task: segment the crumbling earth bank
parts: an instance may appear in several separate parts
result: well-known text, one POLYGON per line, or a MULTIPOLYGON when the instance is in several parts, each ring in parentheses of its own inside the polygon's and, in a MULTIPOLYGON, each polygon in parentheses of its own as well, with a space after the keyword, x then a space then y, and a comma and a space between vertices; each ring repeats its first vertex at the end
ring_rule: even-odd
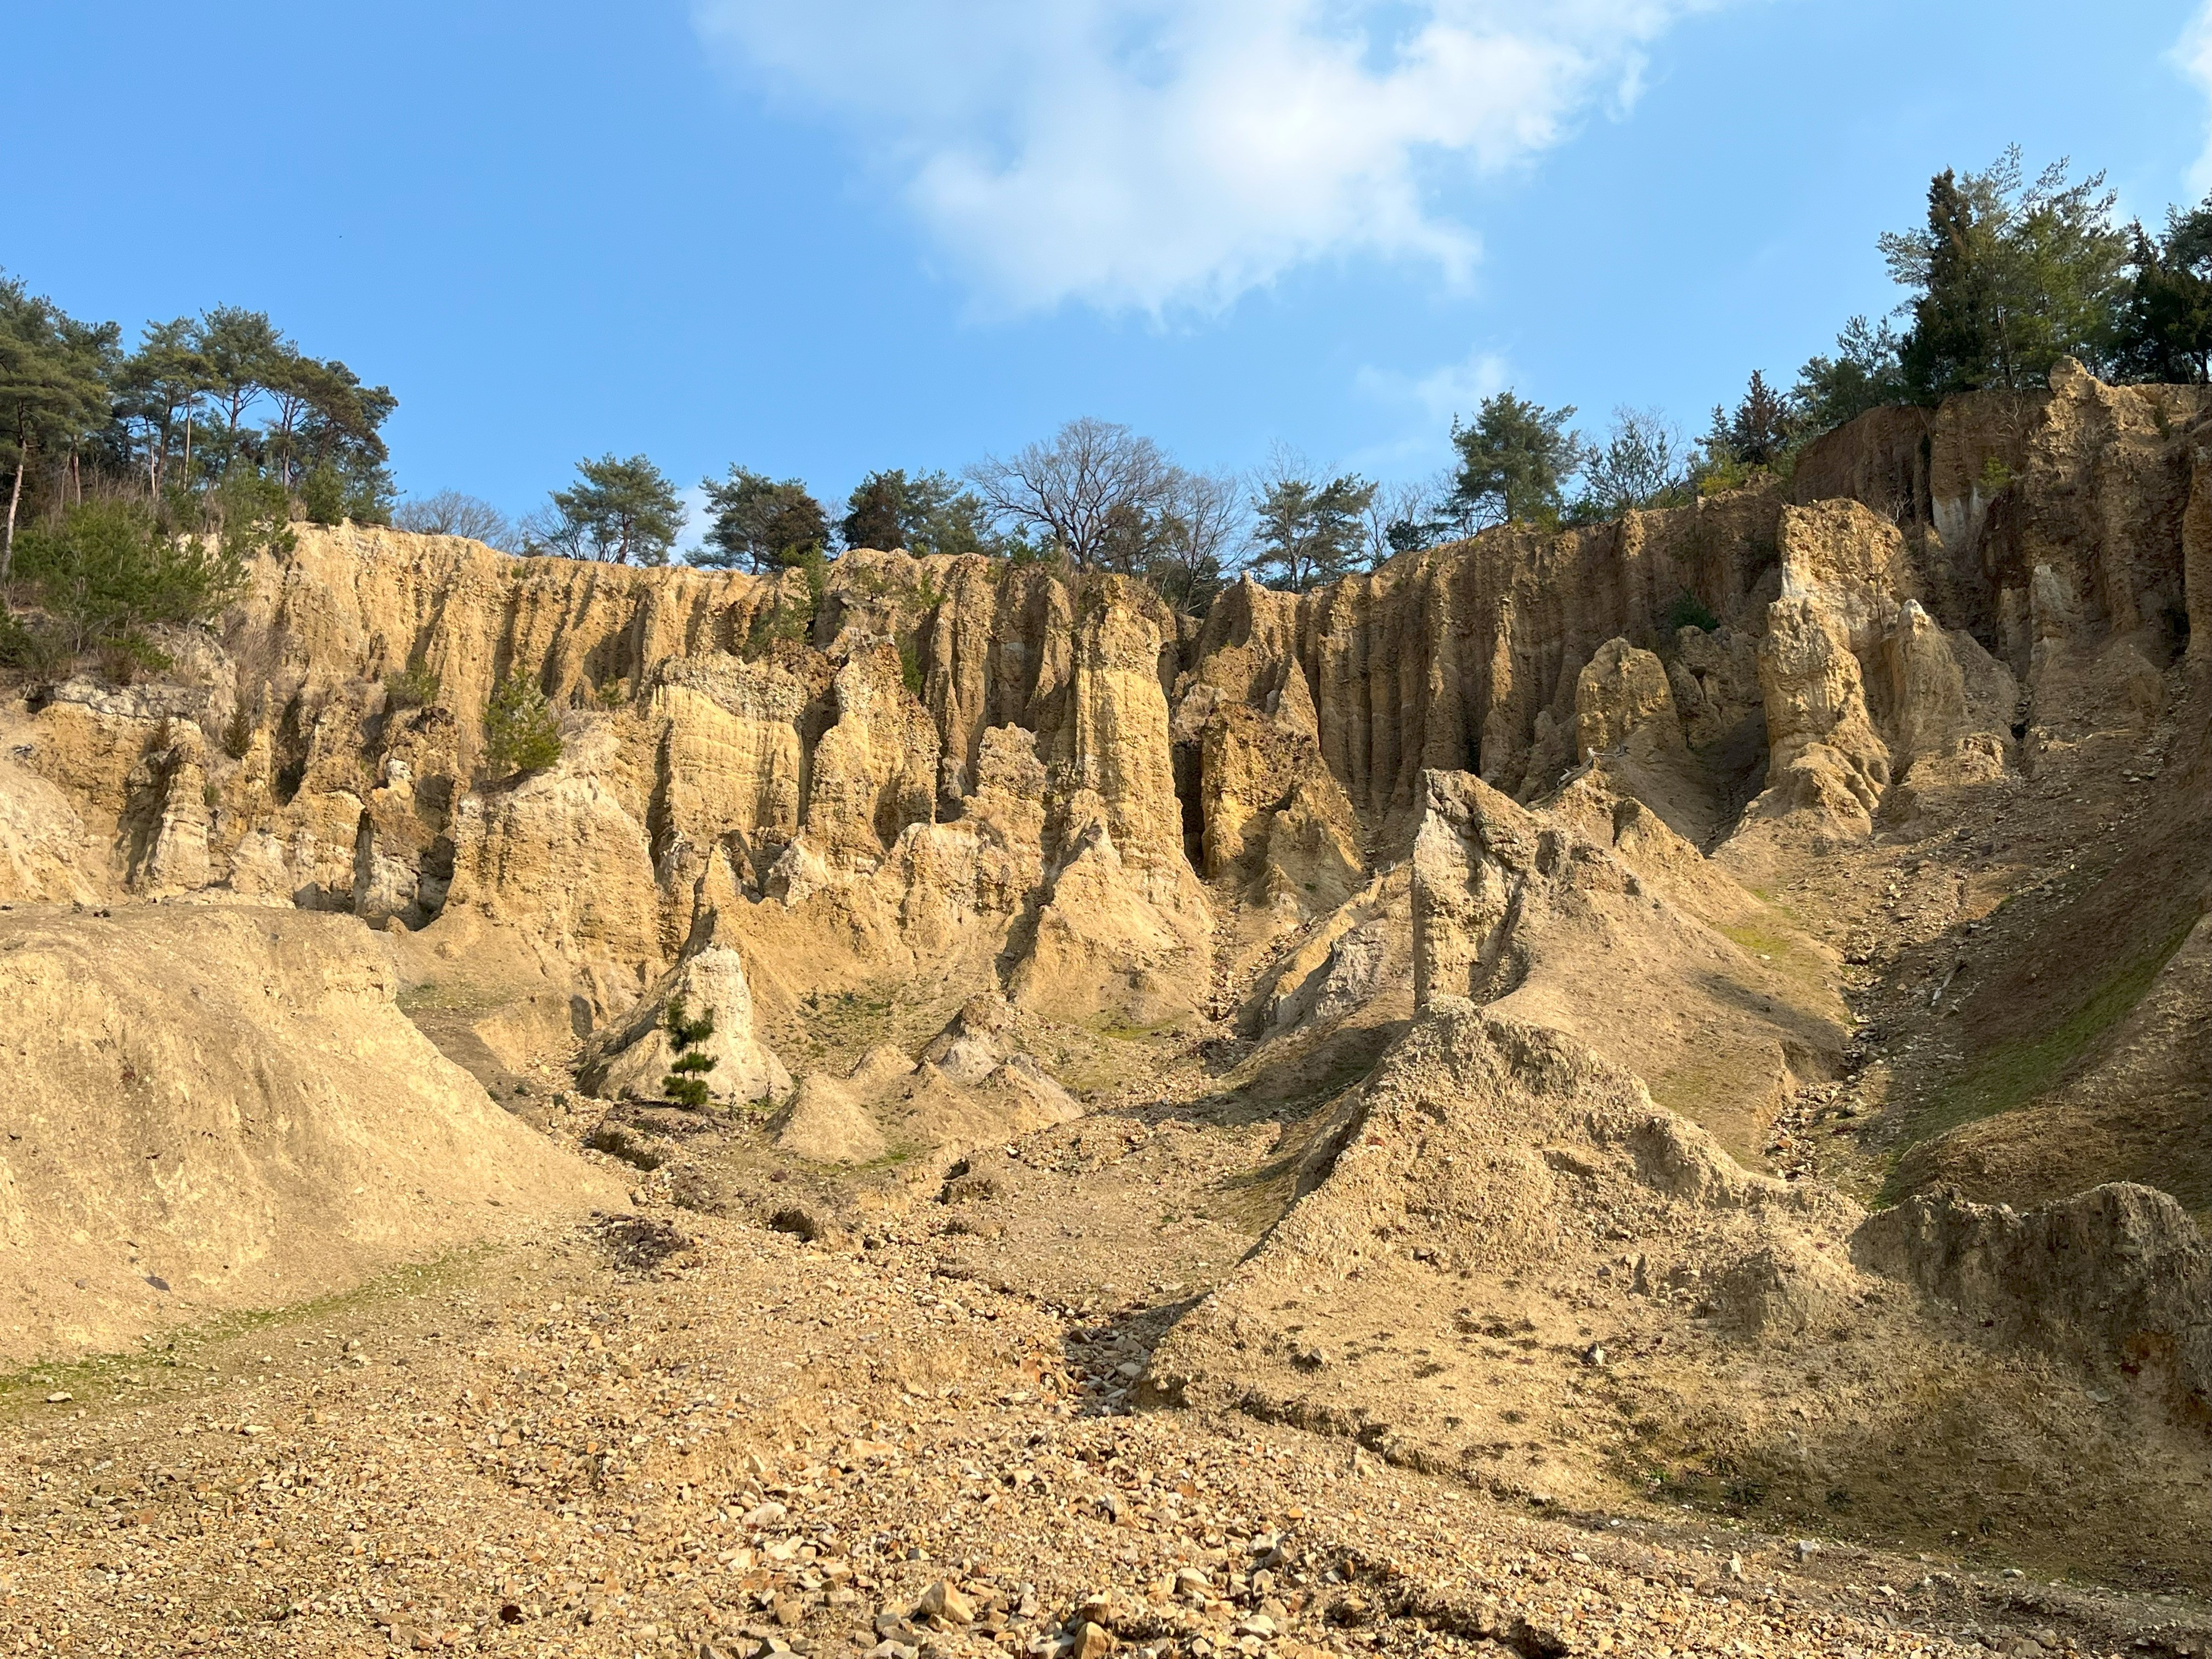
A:
POLYGON ((7 1055, 5 1186, 0 1188, 1 1352, 16 1363, 58 1352, 113 1351, 177 1327, 349 1288, 368 1275, 502 1231, 519 1221, 578 1213, 620 1200, 622 1188, 503 1113, 394 1006, 395 973, 381 941, 347 919, 258 906, 155 905, 82 916, 20 910, 0 917, 0 1052, 7 1055))

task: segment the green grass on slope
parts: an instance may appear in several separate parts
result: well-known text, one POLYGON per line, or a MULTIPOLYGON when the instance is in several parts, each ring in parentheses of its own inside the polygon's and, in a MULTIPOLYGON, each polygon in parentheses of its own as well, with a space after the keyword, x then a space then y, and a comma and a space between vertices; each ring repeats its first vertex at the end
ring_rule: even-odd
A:
POLYGON ((1899 1186, 1899 1162, 1908 1151, 1959 1127, 2033 1103, 2059 1083, 2067 1071, 2097 1040, 2129 1015, 2188 934, 2190 924, 2186 922, 2153 947, 2124 962, 2072 1010, 2033 1036, 2000 1041, 1935 1090, 1912 1117, 1906 1133, 1893 1152, 1891 1173, 1877 1202, 1892 1205, 1906 1195, 1899 1186))
MULTIPOLYGON (((110 1403, 127 1388, 135 1404, 176 1395, 179 1380, 161 1375, 184 1370, 185 1389, 204 1387, 208 1378, 192 1356, 211 1346, 257 1334, 281 1331, 356 1310, 366 1312, 468 1278, 494 1255, 495 1246, 477 1242, 426 1262, 392 1268, 349 1289, 270 1308, 228 1310, 193 1324, 182 1324, 145 1334, 129 1350, 71 1358, 56 1357, 0 1376, 0 1425, 18 1425, 28 1415, 51 1415, 50 1394, 70 1393, 77 1405, 110 1403)), ((234 1370, 226 1380, 238 1382, 246 1374, 234 1370)), ((320 1352, 311 1357, 327 1361, 329 1355, 320 1352)))

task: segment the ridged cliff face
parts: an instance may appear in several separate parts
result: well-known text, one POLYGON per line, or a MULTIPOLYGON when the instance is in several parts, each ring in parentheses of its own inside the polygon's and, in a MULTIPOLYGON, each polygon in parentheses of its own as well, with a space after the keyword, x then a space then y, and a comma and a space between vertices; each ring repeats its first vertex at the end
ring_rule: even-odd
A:
POLYGON ((294 551, 258 560, 240 613, 161 684, 118 689, 83 678, 36 690, 9 724, 0 890, 25 900, 225 890, 388 921, 450 951, 477 951, 489 930, 580 998, 582 1024, 614 1018, 690 951, 734 944, 772 999, 894 978, 953 995, 988 988, 1054 1015, 1156 1022, 1237 994, 1216 975, 1305 940, 1414 842, 1429 772, 1467 772, 1525 805, 1577 785, 1637 799, 1693 847, 1753 877, 1790 847, 1846 844, 1956 788, 2018 775, 2051 705, 2117 683, 2142 720, 2202 691, 2207 647, 2205 394, 2185 388, 2110 388, 2067 370, 2047 394, 1988 396, 1871 416, 1813 446, 1791 483, 1557 534, 1503 529, 1298 596, 1238 585, 1194 625, 1133 581, 1043 566, 860 551, 835 562, 819 596, 794 572, 775 578, 511 558, 462 540, 302 526, 294 551), (517 781, 483 775, 483 713, 496 683, 519 672, 544 688, 568 732, 560 764, 517 781), (397 706, 383 683, 410 666, 437 677, 429 706, 397 706))
POLYGON ((295 552, 259 561, 241 617, 170 685, 122 690, 76 680, 35 694, 13 738, 13 765, 58 787, 84 826, 24 823, 0 876, 17 897, 224 887, 423 927, 457 907, 490 912, 583 969, 611 1006, 750 906, 827 902, 857 950, 997 971, 1077 1002, 1176 1000, 1159 970, 1204 946, 1213 920, 1201 884, 1284 861, 1338 863, 1338 888, 1409 848, 1425 770, 1464 770, 1527 802, 1600 751, 1651 770, 1652 805, 1710 850, 1741 827, 1807 811, 1856 831, 1909 775, 2015 765, 2013 732, 2071 672, 2060 659, 2115 641, 2141 662, 2147 698, 2181 639, 2205 648, 2203 575, 2183 556, 2194 465, 2201 497, 2203 394, 2170 388, 2112 389, 2069 373, 2049 395, 1968 398, 1933 414, 1886 410, 1824 440, 1803 458, 1792 493, 1748 492, 1559 535, 1501 530, 1297 597, 1241 585, 1194 630, 1137 584, 1037 566, 862 552, 837 562, 812 616, 803 580, 510 559, 470 543, 375 531, 302 529, 295 552), (497 681, 519 671, 544 686, 570 727, 561 765, 511 785, 482 776, 483 710, 497 681), (412 665, 438 677, 432 707, 394 707, 381 682, 412 665), (1720 626, 1680 631, 1686 595, 1720 626))

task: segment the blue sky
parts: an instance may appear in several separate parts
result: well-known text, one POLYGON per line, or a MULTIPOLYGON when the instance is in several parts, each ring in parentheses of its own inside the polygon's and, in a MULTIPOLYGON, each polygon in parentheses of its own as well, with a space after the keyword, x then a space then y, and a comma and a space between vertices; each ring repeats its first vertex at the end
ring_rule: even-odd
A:
POLYGON ((2107 169, 2128 210, 2153 215, 2206 190, 2212 27, 2204 0, 2114 5, 1716 0, 697 0, 604 4, 392 0, 375 7, 126 3, 18 8, 11 21, 0 264, 78 315, 139 323, 228 302, 264 308, 308 350, 343 359, 402 399, 388 430, 403 489, 459 488, 521 512, 587 453, 645 451, 686 483, 738 460, 837 495, 872 466, 957 467, 1088 413, 1133 424, 1194 466, 1250 467, 1276 442, 1386 478, 1428 475, 1445 461, 1449 417, 1504 383, 1600 424, 1615 404, 1662 405, 1690 430, 1756 366, 1784 379, 1850 314, 1893 304, 1874 238, 1916 217, 1931 171, 1984 164, 2006 143, 2107 169))

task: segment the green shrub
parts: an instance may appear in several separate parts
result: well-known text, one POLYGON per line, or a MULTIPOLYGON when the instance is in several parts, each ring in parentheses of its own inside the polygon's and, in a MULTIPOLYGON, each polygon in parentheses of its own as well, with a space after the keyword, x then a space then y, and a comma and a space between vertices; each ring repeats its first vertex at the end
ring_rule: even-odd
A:
POLYGON ((326 526, 338 525, 345 517, 347 491, 344 480, 334 468, 324 464, 311 470, 301 483, 300 501, 304 516, 313 523, 326 526))
POLYGON ((242 562, 226 543, 211 548, 203 536, 167 534, 146 507, 130 501, 94 500, 70 508, 57 527, 28 529, 18 540, 15 574, 33 586, 65 649, 76 653, 95 649, 146 667, 167 661, 146 635, 147 629, 211 622, 242 589, 246 579, 242 562))
POLYGON ((133 630, 120 637, 99 641, 94 655, 103 676, 118 687, 130 686, 142 672, 161 672, 173 666, 173 657, 140 631, 133 630))
POLYGON ((393 709, 428 707, 436 702, 441 689, 441 678, 418 660, 404 669, 387 674, 383 683, 387 708, 393 709))
POLYGON ((2013 480, 2012 470, 1997 456, 1990 455, 1985 459, 1980 471, 1978 482, 1983 494, 1993 495, 2005 489, 2013 480))
POLYGON ((242 467, 228 473, 205 499, 200 517, 216 526, 222 552, 243 567, 245 560, 261 554, 281 555, 293 550, 297 539, 289 527, 290 498, 282 485, 242 467))
POLYGON ((1699 496, 1712 496, 1742 487, 1751 481, 1754 469, 1732 457, 1721 458, 1698 473, 1696 480, 1699 496))
POLYGON ((897 646, 902 681, 909 694, 919 699, 924 689, 924 677, 917 646, 913 640, 901 640, 897 646))
POLYGON ((672 997, 665 1012, 663 1026, 677 1054, 661 1083, 664 1097, 673 1103, 700 1110, 709 1104, 711 1097, 704 1074, 716 1068, 717 1059, 697 1050, 697 1047, 714 1034, 715 1026, 711 1010, 696 1018, 690 1018, 683 996, 672 997))
POLYGON ((494 692, 485 715, 486 767, 495 779, 549 768, 560 759, 563 746, 557 719, 544 693, 528 676, 519 671, 508 676, 494 692))
POLYGON ((69 654, 50 627, 40 626, 33 621, 0 611, 0 667, 37 678, 49 675, 62 665, 69 654))
POLYGON ((1686 627, 1695 628, 1709 633, 1716 630, 1720 625, 1719 618, 1690 590, 1685 587, 1670 605, 1665 615, 1669 635, 1686 627))
POLYGON ((757 616, 751 624, 742 655, 748 660, 759 657, 776 641, 804 641, 810 638, 813 623, 826 591, 828 560, 820 548, 811 548, 800 556, 793 567, 801 572, 806 591, 804 601, 788 600, 780 596, 774 606, 757 616))
POLYGON ((811 612, 781 603, 756 617, 749 630, 742 656, 749 661, 758 658, 778 641, 804 641, 811 635, 811 612))

